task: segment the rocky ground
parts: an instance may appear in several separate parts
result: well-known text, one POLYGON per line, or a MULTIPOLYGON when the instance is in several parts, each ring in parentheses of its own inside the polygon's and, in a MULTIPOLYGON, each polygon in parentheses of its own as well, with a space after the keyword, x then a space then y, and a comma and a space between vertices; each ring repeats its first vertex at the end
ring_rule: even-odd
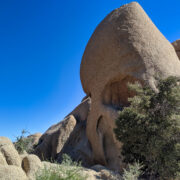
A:
POLYGON ((0 179, 3 180, 36 180, 37 175, 45 168, 49 171, 55 170, 59 170, 56 172, 61 176, 66 176, 66 174, 62 175, 69 170, 76 168, 78 173, 83 177, 88 180, 105 179, 113 180, 117 179, 121 179, 120 175, 117 174, 100 165, 97 165, 92 167, 88 169, 89 168, 78 167, 74 165, 60 164, 60 165, 56 163, 51 163, 47 161, 41 161, 36 155, 32 154, 22 153, 24 154, 18 154, 17 150, 15 149, 14 145, 8 138, 4 137, 0 137, 0 179), (64 171, 62 170, 65 169, 64 171))

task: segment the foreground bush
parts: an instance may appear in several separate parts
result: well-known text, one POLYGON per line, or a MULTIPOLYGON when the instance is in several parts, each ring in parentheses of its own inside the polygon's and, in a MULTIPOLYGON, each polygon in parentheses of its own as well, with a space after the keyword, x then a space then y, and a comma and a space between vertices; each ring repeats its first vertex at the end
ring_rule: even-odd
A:
POLYGON ((63 160, 61 164, 55 164, 52 166, 46 166, 42 169, 37 172, 36 176, 36 180, 86 180, 86 177, 81 174, 82 167, 77 163, 72 161, 70 157, 66 155, 64 155, 63 160))
POLYGON ((174 77, 170 77, 164 80, 160 80, 157 86, 158 92, 153 91, 150 87, 144 86, 143 87, 137 83, 133 85, 129 85, 130 89, 136 92, 136 96, 128 100, 132 104, 128 107, 126 107, 120 112, 119 117, 116 121, 116 127, 114 131, 118 140, 123 143, 122 150, 122 154, 126 163, 133 163, 138 161, 144 165, 144 173, 147 179, 151 177, 151 179, 166 179, 175 178, 180 170, 180 130, 179 126, 180 122, 180 92, 179 79, 174 77))
POLYGON ((137 179, 141 176, 139 175, 142 175, 142 170, 140 170, 144 167, 138 163, 134 163, 133 165, 129 164, 127 169, 124 169, 123 178, 122 176, 123 180, 139 180, 137 179))

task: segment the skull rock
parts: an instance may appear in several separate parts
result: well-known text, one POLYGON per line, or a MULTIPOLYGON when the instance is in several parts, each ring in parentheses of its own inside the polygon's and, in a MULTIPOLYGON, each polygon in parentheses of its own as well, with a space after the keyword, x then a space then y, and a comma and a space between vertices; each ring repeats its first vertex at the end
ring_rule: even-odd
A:
POLYGON ((92 148, 94 161, 102 164, 112 169, 122 169, 123 167, 121 151, 121 143, 117 141, 113 132, 113 129, 115 125, 114 121, 118 116, 118 110, 127 105, 127 98, 132 95, 127 88, 127 83, 137 81, 148 84, 154 89, 156 89, 156 81, 155 81, 157 74, 162 77, 166 77, 170 75, 180 76, 180 63, 173 47, 168 41, 160 32, 152 22, 138 3, 133 2, 117 9, 110 13, 97 27, 89 41, 86 48, 82 59, 80 72, 82 85, 84 90, 91 98, 91 109, 88 116, 86 133, 92 148))

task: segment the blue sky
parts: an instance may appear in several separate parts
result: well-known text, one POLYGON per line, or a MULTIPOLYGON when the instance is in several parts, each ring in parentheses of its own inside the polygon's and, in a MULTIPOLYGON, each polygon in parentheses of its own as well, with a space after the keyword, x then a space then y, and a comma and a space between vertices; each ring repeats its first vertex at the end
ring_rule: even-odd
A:
MULTIPOLYGON (((20 133, 22 129, 26 129, 32 133, 39 132, 43 132, 51 125, 63 119, 75 106, 79 104, 84 95, 81 85, 79 75, 81 58, 86 45, 95 28, 104 17, 114 9, 122 5, 132 1, 120 0, 69 0, 65 1, 59 0, 0 0, 0 136, 6 136, 12 139, 20 133)), ((156 25, 169 41, 173 41, 180 38, 180 22, 179 24, 180 15, 179 10, 180 4, 180 0, 150 0, 139 0, 139 2, 156 25)))

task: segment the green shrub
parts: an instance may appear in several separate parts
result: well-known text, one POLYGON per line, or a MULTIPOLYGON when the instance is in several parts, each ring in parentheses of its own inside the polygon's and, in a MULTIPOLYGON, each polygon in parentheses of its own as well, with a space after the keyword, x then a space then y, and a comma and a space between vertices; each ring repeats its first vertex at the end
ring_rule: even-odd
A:
POLYGON ((32 139, 30 138, 25 137, 26 134, 29 134, 28 131, 24 130, 22 130, 21 135, 16 137, 16 140, 14 144, 16 149, 17 150, 19 154, 21 154, 26 151, 27 153, 31 153, 33 151, 32 144, 32 139))
POLYGON ((87 178, 81 174, 82 167, 81 167, 79 163, 75 162, 73 162, 69 156, 65 154, 63 156, 63 160, 61 164, 56 164, 56 166, 45 167, 37 172, 36 176, 36 180, 84 180, 87 178))
POLYGON ((62 160, 61 164, 65 166, 74 166, 81 167, 81 163, 79 163, 75 161, 73 161, 69 155, 65 154, 62 155, 62 160))
POLYGON ((142 175, 142 170, 140 170, 144 167, 139 163, 134 163, 133 165, 129 164, 127 169, 124 169, 123 178, 123 180, 138 180, 139 176, 142 175))
POLYGON ((153 91, 150 87, 146 86, 142 86, 138 83, 129 85, 130 89, 136 92, 136 94, 133 98, 129 98, 130 106, 126 107, 120 112, 119 117, 116 121, 116 127, 114 130, 116 137, 119 141, 123 143, 122 150, 122 154, 126 163, 133 163, 138 161, 144 165, 144 174, 148 177, 154 177, 154 179, 166 179, 175 178, 180 170, 180 165, 179 167, 180 159, 180 114, 180 88, 179 84, 180 80, 175 77, 170 77, 164 80, 159 80, 159 83, 157 84, 158 92, 153 91))
POLYGON ((50 167, 52 168, 44 167, 36 176, 36 180, 85 180, 85 179, 81 174, 80 176, 79 170, 78 170, 75 168, 70 168, 70 169, 67 167, 63 167, 59 165, 55 168, 50 167))

